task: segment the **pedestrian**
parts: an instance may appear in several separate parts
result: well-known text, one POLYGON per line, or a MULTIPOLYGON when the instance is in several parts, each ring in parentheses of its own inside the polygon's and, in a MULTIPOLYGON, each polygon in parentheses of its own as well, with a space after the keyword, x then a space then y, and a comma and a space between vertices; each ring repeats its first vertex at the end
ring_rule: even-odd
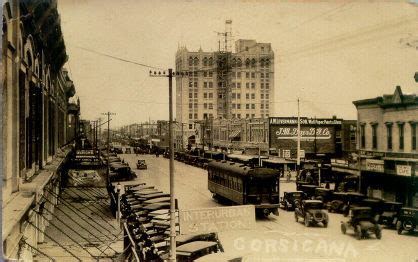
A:
POLYGON ((287 182, 290 182, 291 176, 291 172, 289 168, 287 171, 287 182))

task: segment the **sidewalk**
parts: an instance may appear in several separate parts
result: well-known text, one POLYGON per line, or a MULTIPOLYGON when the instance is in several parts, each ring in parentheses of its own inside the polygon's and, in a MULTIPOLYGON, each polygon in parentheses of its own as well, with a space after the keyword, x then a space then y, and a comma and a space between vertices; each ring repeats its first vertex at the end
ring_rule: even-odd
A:
MULTIPOLYGON (((47 255, 59 261, 78 261, 78 259, 85 261, 122 261, 119 256, 122 252, 123 246, 123 231, 119 228, 116 220, 112 215, 110 211, 109 200, 106 188, 92 187, 85 188, 79 187, 65 188, 61 194, 62 199, 56 207, 53 216, 45 232, 45 243, 38 244, 38 248, 47 255), (50 236, 54 241, 49 238, 46 235, 50 236)), ((39 254, 33 258, 38 261, 50 261, 46 256, 39 254)))

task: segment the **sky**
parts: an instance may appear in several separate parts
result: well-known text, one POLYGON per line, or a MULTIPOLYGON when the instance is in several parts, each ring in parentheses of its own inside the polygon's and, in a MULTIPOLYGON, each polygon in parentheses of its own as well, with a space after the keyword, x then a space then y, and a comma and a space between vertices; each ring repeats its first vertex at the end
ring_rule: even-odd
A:
POLYGON ((413 1, 257 1, 193 1, 95 0, 59 0, 58 9, 61 16, 61 25, 69 58, 65 66, 69 71, 81 103, 81 114, 84 119, 95 120, 108 111, 116 113, 112 118, 112 125, 119 126, 151 120, 168 119, 168 79, 148 77, 150 68, 138 64, 161 68, 173 68, 175 64, 175 54, 179 46, 186 46, 189 51, 197 51, 200 47, 205 51, 217 51, 218 33, 225 30, 225 20, 232 19, 232 32, 234 40, 247 39, 270 43, 275 54, 274 72, 275 92, 275 116, 297 116, 297 97, 299 97, 301 116, 322 118, 335 116, 345 119, 356 119, 356 110, 352 101, 380 96, 393 93, 397 85, 401 86, 404 93, 417 93, 418 85, 414 79, 414 74, 418 69, 418 4, 413 1), (133 61, 137 64, 120 61, 109 56, 133 61))

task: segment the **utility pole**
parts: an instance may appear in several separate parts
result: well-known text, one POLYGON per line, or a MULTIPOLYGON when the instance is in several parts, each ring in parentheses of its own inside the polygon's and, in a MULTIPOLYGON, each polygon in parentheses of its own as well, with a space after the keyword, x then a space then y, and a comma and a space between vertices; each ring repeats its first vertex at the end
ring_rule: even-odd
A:
POLYGON ((109 183, 110 164, 109 158, 110 144, 110 115, 115 115, 115 113, 108 112, 106 113, 102 113, 102 115, 107 115, 107 179, 109 183))
POLYGON ((169 261, 176 261, 176 214, 175 205, 174 168, 174 152, 173 129, 173 104, 172 99, 173 101, 172 83, 172 79, 174 74, 170 68, 167 76, 164 71, 163 73, 159 72, 158 73, 154 71, 154 75, 150 70, 150 77, 168 77, 169 81, 169 143, 170 159, 169 163, 170 183, 170 252, 169 261))
POLYGON ((300 171, 300 138, 301 140, 300 131, 300 114, 299 101, 299 97, 297 100, 297 111, 298 109, 297 116, 297 131, 298 129, 297 136, 297 177, 299 177, 300 171))

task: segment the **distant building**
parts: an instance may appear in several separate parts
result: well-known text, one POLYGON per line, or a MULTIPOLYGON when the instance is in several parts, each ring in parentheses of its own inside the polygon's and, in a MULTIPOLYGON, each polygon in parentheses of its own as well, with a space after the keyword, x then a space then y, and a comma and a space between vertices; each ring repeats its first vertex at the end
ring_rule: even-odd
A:
POLYGON ((176 72, 185 72, 188 76, 176 77, 176 120, 180 123, 186 123, 189 130, 195 129, 195 121, 207 119, 222 119, 267 118, 273 114, 274 104, 274 54, 270 43, 258 43, 254 40, 241 40, 235 41, 235 52, 205 52, 201 49, 196 52, 189 51, 184 47, 179 48, 176 54, 176 72))
POLYGON ((361 100, 353 102, 357 109, 358 115, 358 120, 357 124, 358 134, 357 146, 359 150, 361 179, 361 191, 371 196, 394 201, 398 201, 410 206, 418 206, 418 182, 417 178, 418 172, 417 132, 418 116, 418 97, 414 94, 409 95, 403 94, 401 88, 397 86, 393 95, 385 95, 374 98, 361 100))

